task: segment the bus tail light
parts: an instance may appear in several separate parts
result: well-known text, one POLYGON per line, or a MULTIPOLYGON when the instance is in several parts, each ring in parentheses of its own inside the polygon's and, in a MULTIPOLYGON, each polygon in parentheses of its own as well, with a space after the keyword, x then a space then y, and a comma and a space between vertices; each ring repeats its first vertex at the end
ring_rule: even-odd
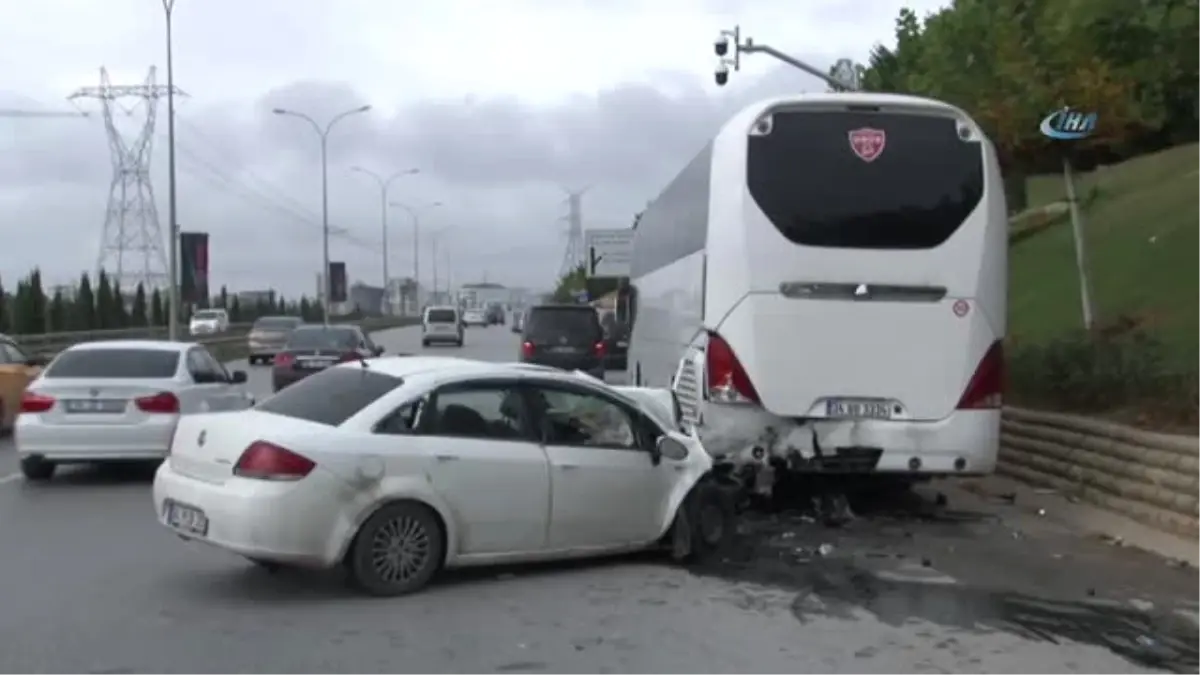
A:
POLYGON ((995 341, 982 358, 964 391, 957 408, 961 410, 973 410, 998 409, 1002 407, 1002 396, 1004 381, 1004 370, 1003 341, 995 341))
POLYGON ((760 403, 760 398, 747 373, 730 346, 720 335, 710 332, 708 336, 708 344, 706 350, 706 363, 709 400, 725 403, 760 403))

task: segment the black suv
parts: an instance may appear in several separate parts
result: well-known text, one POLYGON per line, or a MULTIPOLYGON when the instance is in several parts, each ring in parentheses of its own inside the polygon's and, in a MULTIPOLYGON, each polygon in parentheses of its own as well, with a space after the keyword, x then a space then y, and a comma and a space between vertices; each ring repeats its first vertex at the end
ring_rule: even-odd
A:
POLYGON ((536 305, 525 314, 520 357, 522 362, 544 365, 570 370, 581 370, 603 380, 607 347, 597 312, 590 305, 536 305))

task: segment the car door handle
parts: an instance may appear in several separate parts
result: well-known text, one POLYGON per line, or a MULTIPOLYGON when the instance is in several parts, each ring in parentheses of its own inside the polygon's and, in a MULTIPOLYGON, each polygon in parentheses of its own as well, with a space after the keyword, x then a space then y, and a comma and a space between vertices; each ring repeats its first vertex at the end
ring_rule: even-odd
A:
POLYGON ((559 464, 558 467, 561 470, 571 470, 579 468, 579 465, 575 464, 559 464))
POLYGON ((459 456, 455 455, 440 454, 435 456, 438 462, 450 462, 459 460, 461 458, 459 456))

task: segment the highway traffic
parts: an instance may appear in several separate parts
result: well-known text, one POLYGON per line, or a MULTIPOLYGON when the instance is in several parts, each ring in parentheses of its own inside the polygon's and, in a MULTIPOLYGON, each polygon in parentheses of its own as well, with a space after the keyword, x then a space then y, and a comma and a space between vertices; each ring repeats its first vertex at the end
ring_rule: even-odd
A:
MULTIPOLYGON (((1196 670, 1195 570, 1078 534, 1015 505, 954 493, 945 508, 879 506, 846 528, 829 528, 802 514, 746 514, 738 527, 738 542, 725 556, 686 570, 650 553, 600 562, 530 566, 452 573, 418 595, 379 600, 352 593, 337 574, 291 571, 269 572, 233 555, 177 539, 156 522, 149 491, 154 468, 65 468, 49 483, 31 484, 22 480, 10 438, 0 444, 0 669, 7 672, 942 672, 948 671, 1137 672, 1196 670)), ((518 337, 503 327, 467 329, 464 347, 421 347, 420 328, 394 329, 373 335, 389 355, 424 352, 494 361, 510 361, 518 355, 518 337)), ((260 399, 271 395, 270 369, 240 361, 228 367, 248 371, 248 389, 260 399)))

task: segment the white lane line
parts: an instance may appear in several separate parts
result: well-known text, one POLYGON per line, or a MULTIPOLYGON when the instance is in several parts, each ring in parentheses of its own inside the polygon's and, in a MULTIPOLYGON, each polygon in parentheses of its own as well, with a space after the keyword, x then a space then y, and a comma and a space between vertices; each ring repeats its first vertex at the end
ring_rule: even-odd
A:
POLYGON ((0 484, 14 482, 18 480, 22 477, 20 473, 12 474, 0 477, 0 484))

